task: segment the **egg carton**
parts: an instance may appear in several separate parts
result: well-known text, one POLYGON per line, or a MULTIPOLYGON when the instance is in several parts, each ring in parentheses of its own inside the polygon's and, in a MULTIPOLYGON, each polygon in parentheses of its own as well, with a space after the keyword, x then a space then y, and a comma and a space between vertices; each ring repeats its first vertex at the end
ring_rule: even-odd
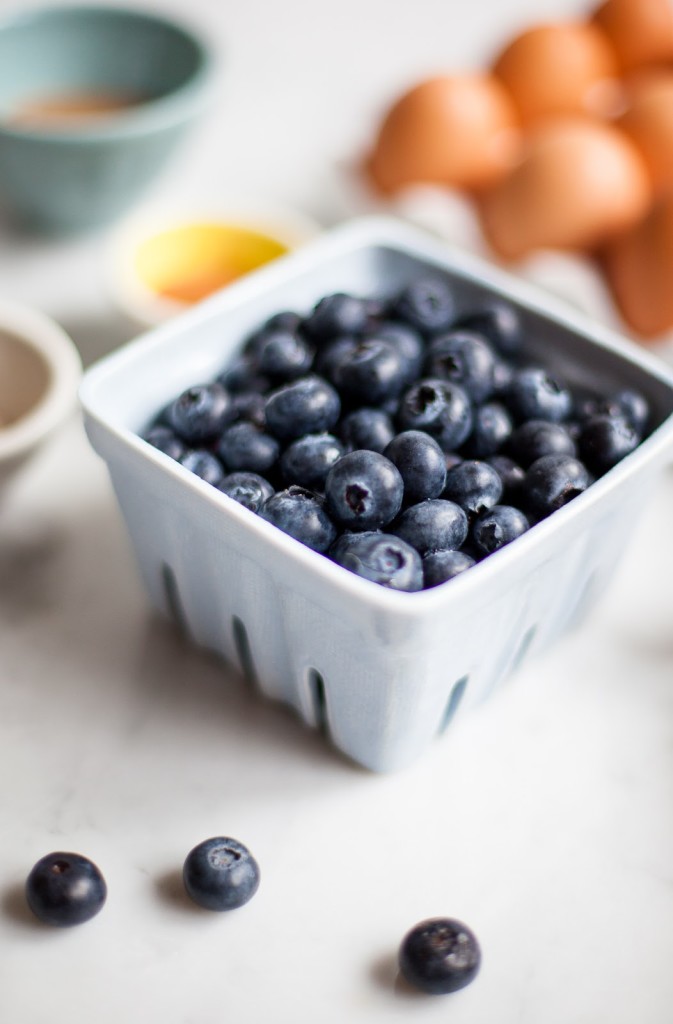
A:
POLYGON ((308 725, 318 728, 348 757, 374 771, 396 770, 414 761, 456 717, 482 701, 522 662, 580 619, 604 589, 630 537, 649 483, 673 450, 673 377, 664 364, 543 292, 392 218, 363 218, 340 227, 258 271, 101 361, 86 373, 81 393, 89 441, 106 462, 150 599, 157 609, 179 621, 192 640, 238 667, 265 696, 292 705, 308 725), (608 392, 625 386, 640 389, 651 402, 654 429, 637 449, 580 496, 509 545, 451 581, 422 593, 398 593, 361 579, 295 541, 184 469, 138 436, 169 401, 189 385, 213 378, 239 349, 243 339, 273 313, 290 307, 306 313, 323 295, 339 290, 364 295, 390 294, 428 271, 444 273, 452 284, 460 312, 495 294, 516 305, 524 324, 527 355, 561 375, 573 386, 608 392))

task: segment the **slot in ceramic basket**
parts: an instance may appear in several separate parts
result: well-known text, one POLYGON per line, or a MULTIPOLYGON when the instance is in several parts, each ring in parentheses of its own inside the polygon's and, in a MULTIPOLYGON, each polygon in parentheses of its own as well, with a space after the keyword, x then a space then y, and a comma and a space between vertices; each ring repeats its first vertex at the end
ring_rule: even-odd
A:
POLYGON ((282 258, 102 360, 86 373, 81 393, 89 441, 106 462, 151 601, 160 610, 179 619, 193 640, 236 664, 269 697, 291 704, 309 725, 323 728, 332 742, 349 757, 373 770, 395 770, 415 760, 447 726, 456 713, 480 702, 527 657, 577 621, 604 587, 631 533, 648 483, 673 451, 673 376, 647 353, 526 284, 392 219, 364 218, 335 229, 298 252, 282 258), (510 545, 444 585, 418 593, 397 593, 359 578, 293 540, 184 469, 138 437, 159 410, 186 387, 212 379, 234 356, 246 335, 280 309, 308 312, 323 295, 339 290, 371 296, 391 293, 429 269, 444 272, 452 282, 459 310, 474 306, 483 295, 498 294, 517 306, 524 322, 527 354, 562 374, 570 384, 607 392, 627 385, 641 390, 652 404, 654 429, 639 448, 577 498, 510 545))

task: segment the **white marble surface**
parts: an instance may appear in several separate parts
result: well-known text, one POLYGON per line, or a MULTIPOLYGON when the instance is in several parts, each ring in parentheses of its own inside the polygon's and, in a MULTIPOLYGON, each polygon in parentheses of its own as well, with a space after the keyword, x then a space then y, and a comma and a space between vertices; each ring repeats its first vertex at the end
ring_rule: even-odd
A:
MULTIPOLYGON (((673 996, 673 477, 669 469, 646 508, 612 586, 586 624, 542 659, 530 664, 487 705, 460 720, 423 761, 402 774, 375 777, 349 765, 283 710, 256 699, 212 660, 189 648, 148 612, 103 466, 91 452, 76 418, 0 497, 0 1017, 3 1024, 217 1024, 231 1018, 239 1024, 355 1024, 450 1019, 455 1024, 669 1024, 673 996), (473 986, 447 999, 422 998, 395 980, 395 952, 406 929, 425 916, 462 916, 482 939, 484 966, 473 986), (56 848, 83 851, 99 863, 109 881, 109 900, 99 917, 79 929, 52 932, 30 919, 22 899, 23 880, 36 858, 56 848), (178 876, 184 856, 197 841, 224 831, 250 844, 263 869, 261 891, 247 907, 224 917, 200 911, 182 897, 178 876)), ((429 71, 474 64, 489 54, 505 33, 532 19, 581 11, 581 3, 533 0, 397 3, 344 0, 335 9, 301 0, 281 4, 194 1, 189 8, 228 54, 221 103, 155 190, 155 197, 252 191, 296 205, 328 221, 340 217, 339 167, 366 137, 369 120, 396 88, 429 71)), ((72 332, 87 362, 130 336, 131 328, 113 309, 106 284, 106 234, 66 243, 23 238, 5 229, 0 240, 0 293, 42 307, 72 332)))

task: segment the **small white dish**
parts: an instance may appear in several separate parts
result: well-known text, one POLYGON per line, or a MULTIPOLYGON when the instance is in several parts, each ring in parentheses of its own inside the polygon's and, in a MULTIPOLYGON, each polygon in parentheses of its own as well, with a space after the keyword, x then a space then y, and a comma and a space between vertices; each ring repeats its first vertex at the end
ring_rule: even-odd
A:
POLYGON ((222 204, 179 204, 147 208, 122 224, 111 240, 109 273, 114 300, 124 313, 141 326, 155 326, 184 311, 216 291, 314 238, 322 229, 316 221, 299 211, 260 201, 233 200, 222 204))
POLYGON ((49 317, 31 308, 0 299, 0 486, 45 442, 75 408, 77 392, 82 371, 80 357, 74 344, 67 334, 49 317))

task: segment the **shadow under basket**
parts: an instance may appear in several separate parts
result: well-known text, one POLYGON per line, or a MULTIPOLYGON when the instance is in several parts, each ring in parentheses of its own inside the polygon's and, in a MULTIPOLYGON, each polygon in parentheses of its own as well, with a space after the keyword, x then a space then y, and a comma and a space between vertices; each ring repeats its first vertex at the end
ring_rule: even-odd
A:
POLYGON ((644 503, 643 493, 673 449, 673 376, 646 353, 520 281, 391 219, 367 218, 343 226, 257 272, 107 358, 87 372, 81 394, 89 439, 106 462, 152 604, 174 618, 192 640, 233 662, 262 694, 293 706, 307 724, 322 731, 346 756, 375 771, 398 769, 412 762, 466 709, 480 702, 528 657, 582 618, 613 572, 644 503), (495 294, 516 305, 524 324, 526 354, 562 375, 572 386, 608 392, 629 386, 644 392, 652 408, 652 430, 640 446, 584 493, 510 545, 449 582, 421 593, 398 593, 364 581, 293 540, 181 467, 137 436, 164 405, 189 385, 214 378, 238 351, 245 337, 273 313, 285 308, 307 313, 323 295, 341 290, 369 296, 391 293, 430 270, 447 275, 462 311, 495 294))

